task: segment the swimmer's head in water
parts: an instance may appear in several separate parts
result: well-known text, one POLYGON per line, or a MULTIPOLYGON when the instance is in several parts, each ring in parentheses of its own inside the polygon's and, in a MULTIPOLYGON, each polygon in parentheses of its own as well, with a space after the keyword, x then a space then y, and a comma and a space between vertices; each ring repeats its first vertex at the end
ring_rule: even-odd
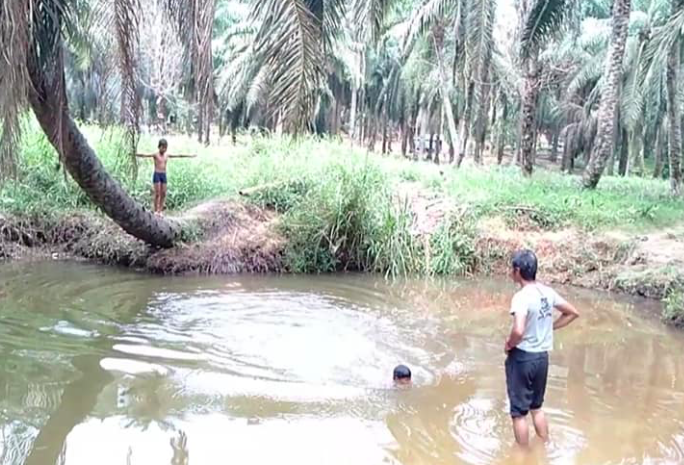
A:
POLYGON ((393 379, 396 384, 407 385, 411 383, 411 376, 412 378, 411 370, 407 366, 403 365, 399 365, 394 368, 393 375, 393 379))

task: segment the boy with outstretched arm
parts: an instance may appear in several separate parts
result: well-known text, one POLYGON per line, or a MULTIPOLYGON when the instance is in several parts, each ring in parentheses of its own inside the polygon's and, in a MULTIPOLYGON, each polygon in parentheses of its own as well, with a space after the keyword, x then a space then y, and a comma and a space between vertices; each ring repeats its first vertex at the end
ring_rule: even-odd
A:
POLYGON ((160 139, 158 146, 158 152, 150 155, 142 154, 135 155, 141 158, 154 158, 154 172, 153 176, 154 194, 154 213, 161 214, 164 210, 167 191, 167 176, 166 171, 167 163, 170 158, 193 158, 197 155, 174 155, 168 154, 168 142, 164 139, 160 139))

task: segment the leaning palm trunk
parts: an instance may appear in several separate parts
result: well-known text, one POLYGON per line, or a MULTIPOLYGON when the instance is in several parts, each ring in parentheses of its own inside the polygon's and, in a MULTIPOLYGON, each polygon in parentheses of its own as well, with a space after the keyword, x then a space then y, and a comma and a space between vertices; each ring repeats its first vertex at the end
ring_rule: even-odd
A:
MULTIPOLYGON (((175 226, 145 209, 126 193, 119 183, 109 175, 70 116, 65 100, 51 90, 44 77, 43 71, 32 67, 30 74, 33 88, 29 94, 31 106, 43 130, 51 143, 58 152, 61 160, 69 173, 94 204, 102 209, 105 213, 128 233, 154 246, 171 247, 176 239, 178 230, 175 226)), ((56 59, 52 70, 57 79, 64 79, 64 74, 62 60, 56 59)))
POLYGON ((682 143, 681 128, 681 112, 678 103, 678 97, 677 93, 678 85, 678 72, 680 65, 680 43, 678 39, 670 51, 668 60, 667 77, 668 104, 669 140, 668 158, 669 160, 669 173, 672 193, 678 196, 681 192, 682 177, 681 166, 681 147, 682 143))
POLYGON ((607 78, 605 87, 602 94, 598 115, 598 131, 590 160, 583 174, 583 183, 584 187, 593 189, 597 186, 613 150, 614 133, 616 124, 615 118, 620 91, 620 83, 622 76, 622 68, 628 31, 631 4, 631 0, 615 0, 613 7, 613 12, 611 44, 605 70, 607 78))
POLYGON ((522 169, 524 174, 528 176, 533 173, 535 145, 537 140, 536 133, 536 117, 540 86, 540 72, 538 60, 538 51, 534 51, 524 62, 524 73, 522 95, 522 112, 520 132, 520 153, 522 160, 522 169))

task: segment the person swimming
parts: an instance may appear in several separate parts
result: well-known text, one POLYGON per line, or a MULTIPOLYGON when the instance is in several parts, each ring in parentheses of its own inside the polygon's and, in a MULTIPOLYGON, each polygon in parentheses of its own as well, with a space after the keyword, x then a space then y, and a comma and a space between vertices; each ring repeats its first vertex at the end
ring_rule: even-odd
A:
POLYGON ((411 370, 407 366, 403 365, 399 365, 394 368, 393 375, 393 380, 396 385, 410 385, 412 381, 412 377, 411 370))

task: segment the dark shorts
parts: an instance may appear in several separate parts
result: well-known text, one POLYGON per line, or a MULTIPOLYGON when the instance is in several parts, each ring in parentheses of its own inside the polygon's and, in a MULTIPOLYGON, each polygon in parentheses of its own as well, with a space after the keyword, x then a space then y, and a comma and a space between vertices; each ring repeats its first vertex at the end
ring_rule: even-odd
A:
POLYGON ((167 176, 165 172, 164 173, 160 172, 154 172, 153 177, 153 182, 154 184, 158 183, 167 184, 167 176))
POLYGON ((510 403, 510 413, 513 418, 526 416, 530 410, 539 410, 543 405, 547 381, 549 360, 548 352, 538 353, 525 352, 519 349, 513 349, 508 355, 505 365, 507 390, 510 403))

